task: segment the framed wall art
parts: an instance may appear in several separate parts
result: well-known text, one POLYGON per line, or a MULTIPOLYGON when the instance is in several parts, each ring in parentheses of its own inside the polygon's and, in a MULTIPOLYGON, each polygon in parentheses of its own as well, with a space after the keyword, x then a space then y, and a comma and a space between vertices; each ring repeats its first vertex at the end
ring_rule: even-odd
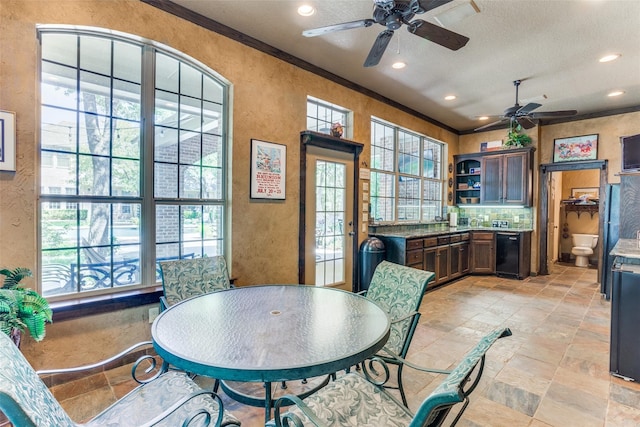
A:
POLYGON ((16 143, 15 120, 15 113, 6 111, 0 111, 0 171, 16 171, 16 162, 15 151, 16 143))
POLYGON ((596 160, 597 156, 598 134, 591 134, 593 135, 576 136, 574 137, 554 139, 553 162, 561 162, 587 160, 596 160))
POLYGON ((261 199, 284 200, 286 195, 286 145, 279 144, 253 139, 251 141, 251 157, 250 198, 255 199, 261 199))
POLYGON ((571 197, 577 199, 585 197, 591 200, 596 199, 594 200, 599 200, 599 188, 594 187, 592 188, 571 188, 571 197))

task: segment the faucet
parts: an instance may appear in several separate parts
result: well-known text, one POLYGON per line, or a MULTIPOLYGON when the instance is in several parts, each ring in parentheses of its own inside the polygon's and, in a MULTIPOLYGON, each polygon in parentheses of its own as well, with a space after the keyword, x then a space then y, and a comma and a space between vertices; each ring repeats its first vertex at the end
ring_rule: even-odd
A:
POLYGON ((470 225, 471 227, 476 226, 481 226, 482 222, 482 219, 478 217, 474 217, 476 218, 471 218, 470 223, 470 225), (475 221, 475 225, 474 223, 475 221))

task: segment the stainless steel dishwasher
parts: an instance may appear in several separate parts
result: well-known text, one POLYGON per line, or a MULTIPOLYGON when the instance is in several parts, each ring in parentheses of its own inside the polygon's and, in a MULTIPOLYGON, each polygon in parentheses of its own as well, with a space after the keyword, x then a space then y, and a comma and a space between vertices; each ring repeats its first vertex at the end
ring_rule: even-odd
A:
POLYGON ((520 268, 519 264, 520 256, 520 233, 498 232, 496 235, 497 250, 496 251, 496 275, 501 276, 506 276, 520 278, 520 268))

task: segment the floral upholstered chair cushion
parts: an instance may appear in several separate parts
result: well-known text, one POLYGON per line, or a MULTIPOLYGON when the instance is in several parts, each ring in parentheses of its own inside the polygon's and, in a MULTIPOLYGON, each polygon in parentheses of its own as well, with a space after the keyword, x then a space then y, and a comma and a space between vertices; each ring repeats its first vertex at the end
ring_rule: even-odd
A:
POLYGON ((451 372, 419 367, 413 364, 408 364, 409 368, 437 374, 448 374, 445 378, 421 404, 414 414, 382 386, 374 385, 359 373, 349 373, 341 376, 322 389, 303 400, 291 395, 282 397, 276 403, 275 418, 267 423, 267 427, 280 427, 287 424, 296 426, 339 427, 435 427, 443 424, 454 405, 464 402, 453 423, 464 411, 470 395, 476 387, 483 373, 485 354, 497 339, 511 335, 509 328, 498 328, 482 338, 476 346, 472 348, 451 372))
POLYGON ((192 259, 186 259, 171 261, 160 262, 164 296, 161 302, 162 308, 166 308, 178 302, 191 297, 219 290, 227 289, 231 287, 227 265, 224 256, 215 256, 192 259))
POLYGON ((389 386, 389 388, 397 388, 400 392, 403 403, 407 405, 402 379, 402 373, 403 363, 395 359, 394 354, 405 359, 421 314, 418 311, 428 284, 435 277, 434 273, 383 261, 376 268, 365 296, 376 303, 387 312, 391 320, 390 335, 385 347, 379 352, 378 356, 383 357, 386 362, 397 366, 397 386, 389 386))
POLYGON ((434 273, 383 261, 377 266, 366 294, 367 298, 375 302, 388 313, 392 323, 389 340, 385 343, 385 348, 400 356, 404 356, 403 348, 409 344, 405 341, 409 338, 411 326, 414 321, 412 317, 406 317, 414 313, 419 317, 418 311, 428 284, 435 277, 434 273))
MULTIPOLYGON (((214 399, 209 392, 204 393, 195 383, 184 374, 173 371, 166 372, 150 382, 136 388, 85 424, 77 424, 69 417, 52 394, 15 345, 4 333, 0 333, 0 409, 14 426, 27 427, 126 426, 145 426, 150 425, 170 427, 182 425, 183 421, 198 411, 205 411, 209 413, 214 426, 221 409, 219 401, 214 399)), ((231 414, 223 410, 223 415, 220 426, 240 426, 240 422, 231 414)), ((205 425, 202 419, 197 419, 191 426, 205 425)))

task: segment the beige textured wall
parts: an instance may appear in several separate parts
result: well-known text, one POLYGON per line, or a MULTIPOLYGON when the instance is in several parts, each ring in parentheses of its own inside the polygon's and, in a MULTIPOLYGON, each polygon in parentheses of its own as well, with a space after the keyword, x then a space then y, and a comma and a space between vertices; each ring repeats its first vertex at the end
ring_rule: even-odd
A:
MULTIPOLYGON (((1 0, 0 8, 0 109, 17 112, 17 173, 0 173, 0 266, 22 266, 37 269, 36 198, 39 179, 38 156, 38 45, 36 37, 36 24, 58 24, 101 27, 135 35, 167 45, 192 57, 214 70, 232 84, 232 126, 231 131, 232 273, 241 285, 260 283, 297 283, 298 278, 299 134, 306 127, 306 96, 311 95, 345 107, 355 112, 353 140, 366 144, 362 157, 368 164, 371 114, 450 144, 451 156, 457 148, 457 135, 303 70, 137 1, 125 0, 101 0, 25 1, 1 0), (287 144, 287 196, 285 201, 266 203, 251 201, 248 192, 250 142, 252 138, 287 144)), ((148 307, 120 311, 117 315, 87 316, 78 320, 57 322, 49 326, 47 339, 37 345, 26 339, 23 348, 36 367, 69 366, 124 347, 149 335, 149 325, 146 319, 148 307)))

